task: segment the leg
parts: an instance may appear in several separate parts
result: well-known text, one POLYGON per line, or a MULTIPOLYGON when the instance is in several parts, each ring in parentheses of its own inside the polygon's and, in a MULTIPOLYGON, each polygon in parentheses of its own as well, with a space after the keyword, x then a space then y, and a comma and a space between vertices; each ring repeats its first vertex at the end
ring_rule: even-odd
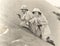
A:
POLYGON ((55 46, 55 44, 53 40, 50 40, 50 37, 47 37, 47 42, 53 45, 54 46, 55 46))
POLYGON ((39 36, 41 40, 42 38, 42 33, 41 29, 42 25, 38 25, 38 27, 40 32, 40 36, 39 36))

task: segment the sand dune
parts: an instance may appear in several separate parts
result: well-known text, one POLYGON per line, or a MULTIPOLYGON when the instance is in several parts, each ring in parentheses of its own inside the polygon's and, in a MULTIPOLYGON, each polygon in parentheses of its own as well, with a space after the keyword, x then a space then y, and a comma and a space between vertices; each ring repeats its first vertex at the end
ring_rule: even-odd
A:
MULTIPOLYGON (((5 0, 4 2, 3 0, 0 0, 1 3, 0 3, 0 20, 2 20, 2 23, 6 24, 8 26, 12 28, 13 27, 16 28, 19 27, 19 23, 20 23, 19 19, 17 15, 19 13, 19 11, 22 4, 26 4, 28 6, 29 9, 30 10, 32 11, 32 10, 34 7, 37 7, 40 8, 41 11, 44 13, 45 16, 45 15, 49 23, 49 25, 52 33, 52 36, 54 36, 54 37, 52 37, 54 40, 57 46, 59 46, 59 41, 60 39, 58 39, 59 38, 59 34, 60 34, 58 29, 60 29, 58 25, 60 25, 56 15, 52 13, 52 11, 57 11, 57 12, 60 12, 60 10, 57 9, 58 9, 51 5, 52 5, 45 1, 45 0, 5 0)), ((1 22, 1 21, 0 21, 1 22)), ((42 43, 43 43, 43 42, 42 43)))

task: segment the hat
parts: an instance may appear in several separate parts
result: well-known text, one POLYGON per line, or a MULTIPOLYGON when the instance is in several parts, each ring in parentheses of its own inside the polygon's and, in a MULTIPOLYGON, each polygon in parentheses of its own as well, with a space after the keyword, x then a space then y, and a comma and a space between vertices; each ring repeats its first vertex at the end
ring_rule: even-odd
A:
POLYGON ((34 8, 32 13, 35 14, 33 13, 38 12, 40 16, 42 14, 39 8, 34 8))
POLYGON ((35 8, 34 7, 33 12, 38 11, 36 12, 41 12, 39 8, 35 8))
POLYGON ((20 9, 22 10, 23 9, 28 9, 26 5, 22 5, 20 9))

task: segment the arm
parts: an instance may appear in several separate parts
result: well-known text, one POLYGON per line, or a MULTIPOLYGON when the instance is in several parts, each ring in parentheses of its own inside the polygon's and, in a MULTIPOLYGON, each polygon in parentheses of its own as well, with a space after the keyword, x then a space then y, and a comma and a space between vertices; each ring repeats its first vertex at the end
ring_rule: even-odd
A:
POLYGON ((19 14, 17 14, 20 19, 21 19, 21 15, 19 14))
POLYGON ((45 16, 42 14, 42 21, 45 26, 46 24, 47 26, 48 22, 45 16))

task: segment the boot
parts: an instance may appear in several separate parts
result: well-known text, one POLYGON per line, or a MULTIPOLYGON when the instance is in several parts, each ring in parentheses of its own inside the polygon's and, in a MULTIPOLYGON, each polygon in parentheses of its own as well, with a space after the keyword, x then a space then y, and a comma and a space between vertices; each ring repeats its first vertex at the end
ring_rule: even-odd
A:
POLYGON ((51 41, 49 36, 47 39, 47 42, 53 45, 54 46, 55 46, 55 44, 53 40, 52 39, 51 41))

